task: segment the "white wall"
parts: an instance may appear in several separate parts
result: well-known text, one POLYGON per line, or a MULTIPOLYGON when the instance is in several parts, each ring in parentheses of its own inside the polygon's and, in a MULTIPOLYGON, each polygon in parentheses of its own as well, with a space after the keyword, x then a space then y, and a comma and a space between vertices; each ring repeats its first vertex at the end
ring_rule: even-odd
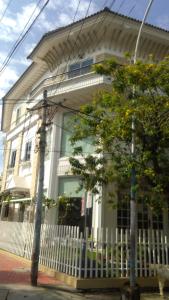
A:
POLYGON ((35 142, 37 129, 37 125, 34 125, 26 130, 23 135, 22 145, 21 149, 20 164, 19 172, 19 176, 24 177, 27 181, 29 185, 31 184, 32 166, 33 159, 35 147, 35 142), (25 148, 26 144, 28 141, 32 141, 31 156, 31 157, 30 161, 26 162, 23 161, 25 153, 25 148))

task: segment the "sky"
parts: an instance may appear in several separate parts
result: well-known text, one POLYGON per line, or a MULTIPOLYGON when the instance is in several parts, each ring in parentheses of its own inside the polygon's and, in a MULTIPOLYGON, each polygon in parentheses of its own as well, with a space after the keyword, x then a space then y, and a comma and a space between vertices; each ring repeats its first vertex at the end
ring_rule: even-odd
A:
MULTIPOLYGON (((56 28, 72 23, 76 13, 75 21, 86 16, 87 11, 88 9, 88 15, 92 14, 104 8, 105 6, 110 7, 113 2, 112 10, 137 19, 142 19, 145 9, 150 0, 82 0, 49 0, 47 5, 32 27, 19 47, 14 53, 9 63, 2 72, 0 72, 0 100, 12 86, 24 71, 31 63, 27 58, 28 55, 45 33, 56 28)), ((0 0, 0 69, 1 70, 7 57, 17 41, 23 34, 37 15, 44 4, 47 0, 0 0), (30 22, 28 23, 29 18, 30 22)), ((169 30, 169 0, 154 0, 147 19, 147 22, 162 28, 169 30)), ((3 135, 4 134, 0 133, 0 173, 2 169, 3 135)), ((0 107, 3 105, 0 101, 0 107)))

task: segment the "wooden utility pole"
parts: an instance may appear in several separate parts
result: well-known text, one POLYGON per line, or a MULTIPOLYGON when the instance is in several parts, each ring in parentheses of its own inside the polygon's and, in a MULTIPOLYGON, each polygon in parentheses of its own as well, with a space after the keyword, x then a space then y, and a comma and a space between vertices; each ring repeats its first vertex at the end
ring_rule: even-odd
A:
POLYGON ((47 108, 47 91, 45 90, 43 94, 43 102, 41 107, 42 111, 42 122, 38 132, 40 136, 39 141, 39 173, 38 188, 37 201, 36 203, 35 220, 34 234, 33 245, 32 253, 31 272, 31 283, 33 286, 37 286, 38 272, 39 257, 40 251, 40 240, 41 230, 42 208, 43 191, 44 175, 44 163, 45 157, 46 135, 46 130, 47 108))

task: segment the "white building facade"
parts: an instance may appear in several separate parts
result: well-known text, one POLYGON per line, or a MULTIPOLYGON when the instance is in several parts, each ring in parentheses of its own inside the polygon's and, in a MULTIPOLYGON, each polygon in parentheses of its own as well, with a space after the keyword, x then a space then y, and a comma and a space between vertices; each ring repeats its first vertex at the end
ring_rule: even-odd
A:
MULTIPOLYGON (((140 22, 117 14, 106 9, 100 12, 65 27, 55 30, 44 35, 29 57, 33 62, 5 96, 3 100, 3 109, 2 130, 6 133, 6 137, 2 186, 3 195, 12 195, 10 202, 4 201, 1 211, 1 220, 33 221, 33 212, 36 200, 39 164, 39 145, 38 130, 41 120, 39 105, 43 97, 43 91, 47 89, 49 106, 48 113, 47 140, 45 162, 44 194, 48 198, 53 199, 57 202, 59 196, 66 195, 73 201, 79 203, 77 210, 79 220, 76 225, 84 226, 84 200, 87 204, 87 226, 100 227, 119 227, 124 228, 129 226, 129 208, 127 204, 119 209, 112 210, 105 201, 99 201, 89 193, 83 191, 77 192, 79 178, 71 175, 69 160, 72 151, 69 139, 72 132, 68 122, 72 113, 71 109, 76 110, 83 104, 89 102, 98 91, 104 89, 110 89, 112 80, 108 76, 95 74, 92 70, 91 66, 102 61, 106 58, 113 56, 121 63, 125 61, 124 56, 125 52, 133 53, 140 22), (68 108, 60 107, 61 102, 68 108)), ((165 31, 146 24, 143 30, 140 46, 139 57, 145 60, 151 53, 157 61, 169 54, 169 33, 165 31)), ((156 218, 147 208, 140 205, 138 215, 138 227, 143 228, 151 227, 167 231, 168 223, 168 213, 164 212, 156 218)), ((54 224, 59 221, 58 206, 44 209, 44 221, 54 224)), ((92 151, 90 143, 86 141, 83 149, 88 153, 92 151)))

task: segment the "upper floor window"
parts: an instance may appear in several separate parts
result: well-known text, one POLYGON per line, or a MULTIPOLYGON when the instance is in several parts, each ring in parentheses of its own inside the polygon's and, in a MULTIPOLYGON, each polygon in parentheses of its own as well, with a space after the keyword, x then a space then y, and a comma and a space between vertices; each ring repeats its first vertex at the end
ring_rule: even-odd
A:
POLYGON ((71 78, 85 74, 90 72, 91 70, 91 66, 93 63, 93 59, 91 58, 87 58, 89 59, 85 59, 85 60, 74 63, 69 66, 69 70, 68 77, 71 78))
MULTIPOLYGON (((61 156, 64 157, 62 156, 68 157, 72 155, 73 151, 73 147, 70 141, 71 136, 72 136, 74 124, 73 115, 72 113, 65 113, 63 116, 63 120, 61 144, 61 156)), ((89 138, 85 138, 82 140, 78 142, 77 142, 75 146, 79 146, 82 147, 83 151, 83 153, 87 155, 93 153, 94 151, 94 146, 92 142, 92 138, 90 136, 89 138)))
POLYGON ((30 161, 31 156, 31 152, 32 142, 30 141, 26 143, 25 150, 24 160, 26 161, 30 161))
POLYGON ((16 156, 16 150, 12 150, 10 158, 9 167, 12 168, 15 166, 16 156))
POLYGON ((21 108, 17 108, 16 113, 16 120, 15 121, 16 125, 20 122, 21 114, 21 108))

